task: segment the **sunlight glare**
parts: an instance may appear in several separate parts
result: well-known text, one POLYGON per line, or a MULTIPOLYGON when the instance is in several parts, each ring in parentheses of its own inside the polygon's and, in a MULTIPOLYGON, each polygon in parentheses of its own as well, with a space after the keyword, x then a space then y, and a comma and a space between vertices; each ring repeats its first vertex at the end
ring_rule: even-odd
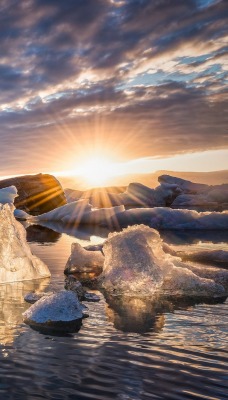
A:
POLYGON ((110 163, 107 159, 106 159, 98 157, 90 159, 86 162, 77 170, 77 174, 81 176, 88 184, 93 185, 102 185, 108 181, 108 179, 116 175, 115 164, 110 163))

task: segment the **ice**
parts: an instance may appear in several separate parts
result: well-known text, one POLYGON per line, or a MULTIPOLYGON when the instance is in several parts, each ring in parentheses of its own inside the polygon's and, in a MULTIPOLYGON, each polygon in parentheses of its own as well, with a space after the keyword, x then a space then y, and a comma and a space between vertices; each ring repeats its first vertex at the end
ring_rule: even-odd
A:
POLYGON ((167 295, 192 296, 225 296, 224 284, 228 282, 228 271, 221 270, 222 280, 217 280, 217 276, 214 271, 207 272, 206 276, 196 270, 193 271, 192 266, 184 263, 178 258, 164 252, 163 247, 163 243, 158 232, 155 230, 143 225, 135 225, 122 231, 109 234, 108 238, 104 245, 103 249, 105 256, 103 271, 99 279, 102 287, 109 293, 117 295, 125 295, 150 296, 159 293, 167 295))
POLYGON ((30 292, 28 293, 24 296, 24 300, 29 303, 34 303, 40 299, 45 296, 49 296, 53 294, 53 292, 30 292))
POLYGON ((184 179, 171 176, 167 175, 162 175, 160 176, 159 176, 158 180, 160 184, 172 184, 176 185, 181 189, 183 193, 187 193, 192 194, 202 193, 208 190, 209 186, 205 184, 194 183, 190 181, 184 179))
POLYGON ((162 285, 163 279, 162 269, 160 264, 165 260, 160 261, 161 243, 159 239, 159 234, 154 230, 141 225, 128 228, 119 233, 116 232, 109 234, 108 238, 104 245, 103 250, 105 255, 105 259, 103 271, 101 278, 103 287, 109 292, 116 291, 127 294, 138 293, 139 295, 152 294, 162 285))
POLYGON ((67 290, 70 290, 76 293, 80 301, 84 298, 85 292, 85 291, 80 281, 79 281, 72 275, 68 275, 65 279, 65 284, 64 288, 67 290))
POLYGON ((50 272, 47 266, 37 257, 33 255, 26 241, 26 232, 24 228, 15 218, 13 214, 14 206, 9 204, 1 205, 0 203, 0 283, 14 282, 50 277, 50 272))
POLYGON ((156 207, 152 208, 147 208, 139 209, 139 208, 127 210, 118 214, 114 220, 107 221, 107 225, 113 224, 114 226, 123 227, 130 225, 138 224, 142 223, 159 230, 164 229, 176 230, 185 229, 197 230, 204 229, 211 230, 218 229, 228 229, 228 211, 218 212, 199 212, 192 210, 172 209, 165 207, 156 207))
POLYGON ((161 185, 164 184, 173 184, 177 185, 182 193, 175 198, 172 204, 173 207, 182 207, 201 206, 214 207, 218 206, 222 204, 228 204, 228 184, 215 185, 213 186, 202 184, 195 183, 179 178, 174 177, 167 175, 163 175, 158 178, 161 185))
POLYGON ((97 272, 95 271, 101 272, 103 268, 104 260, 104 255, 100 252, 102 251, 90 251, 85 249, 78 243, 73 243, 71 247, 71 254, 68 260, 65 268, 65 272, 66 274, 79 273, 84 273, 97 272))
POLYGON ((56 323, 67 322, 71 322, 83 318, 83 312, 85 308, 79 301, 77 295, 71 291, 66 291, 64 290, 49 296, 45 296, 40 299, 27 310, 23 314, 23 318, 25 323, 33 325, 34 324, 52 326, 56 323))
POLYGON ((207 197, 208 202, 217 202, 218 204, 223 203, 228 203, 228 185, 226 184, 223 185, 215 186, 213 189, 208 192, 207 197))
POLYGON ((43 214, 38 215, 38 216, 34 218, 38 221, 61 221, 65 223, 80 221, 83 215, 88 212, 91 211, 92 206, 89 203, 88 199, 83 199, 65 205, 43 214))
POLYGON ((198 262, 202 263, 213 264, 223 264, 228 267, 228 251, 222 250, 201 250, 199 251, 176 251, 176 255, 184 260, 189 260, 198 262))
POLYGON ((16 187, 14 186, 10 186, 5 188, 0 189, 0 203, 2 204, 6 204, 8 203, 13 204, 14 202, 15 197, 17 197, 18 196, 16 187))
POLYGON ((57 222, 61 222, 65 224, 81 223, 82 224, 99 224, 105 221, 119 213, 124 211, 125 209, 123 205, 109 208, 99 209, 93 209, 88 199, 83 199, 76 201, 55 209, 46 213, 37 216, 32 218, 34 221, 39 222, 50 221, 57 222))
POLYGON ((21 220, 27 220, 32 217, 31 215, 24 211, 19 209, 15 209, 14 211, 14 215, 16 219, 21 220))
POLYGON ((207 196, 203 195, 182 194, 175 199, 172 204, 172 207, 183 207, 200 206, 204 206, 213 207, 217 206, 217 203, 216 202, 212 202, 208 200, 207 196))
POLYGON ((108 208, 94 209, 90 212, 84 214, 81 219, 81 223, 88 224, 93 224, 98 225, 104 223, 111 218, 116 218, 114 217, 125 210, 125 209, 123 205, 119 206, 117 206, 108 208))

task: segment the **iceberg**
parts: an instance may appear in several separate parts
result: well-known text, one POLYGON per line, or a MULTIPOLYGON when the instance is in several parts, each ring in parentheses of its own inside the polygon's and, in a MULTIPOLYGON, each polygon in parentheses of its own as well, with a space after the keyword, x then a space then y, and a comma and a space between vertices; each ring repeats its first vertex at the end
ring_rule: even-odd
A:
POLYGON ((106 226, 112 226, 116 228, 124 227, 137 224, 144 224, 156 229, 161 230, 165 229, 172 230, 190 229, 193 230, 221 230, 228 230, 228 211, 218 212, 198 212, 194 210, 174 209, 163 207, 155 207, 153 208, 147 208, 139 209, 139 208, 127 210, 116 215, 114 219, 110 218, 106 223, 106 226))
MULTIPOLYGON (((197 262, 202 263, 210 264, 223 265, 224 263, 224 267, 228 266, 228 251, 222 250, 202 250, 200 251, 177 251, 176 250, 175 255, 179 257, 183 260, 188 260, 197 262)), ((170 252, 169 250, 166 252, 170 252)))
POLYGON ((8 204, 6 203, 12 204, 14 203, 14 199, 18 196, 17 190, 15 186, 11 186, 4 188, 0 189, 0 203, 3 204, 8 204))
POLYGON ((13 214, 14 206, 9 204, 4 205, 0 204, 0 283, 23 281, 43 278, 50 277, 50 272, 47 266, 37 257, 32 254, 26 239, 26 232, 24 228, 15 218, 13 214))
POLYGON ((158 294, 169 296, 201 296, 220 297, 226 294, 225 287, 228 282, 228 271, 211 269, 210 270, 204 269, 199 271, 199 268, 195 269, 190 265, 183 263, 180 258, 176 257, 164 252, 163 243, 158 232, 155 230, 143 225, 135 225, 122 231, 109 234, 108 238, 104 245, 103 250, 105 257, 103 271, 99 278, 101 287, 110 294, 129 296, 135 295, 140 297, 158 294))
POLYGON ((84 214, 81 219, 81 223, 85 224, 98 225, 104 223, 110 219, 110 218, 114 218, 115 220, 115 216, 122 212, 124 212, 125 209, 123 205, 119 206, 118 206, 107 208, 94 209, 89 212, 84 214))
POLYGON ((162 175, 158 177, 158 180, 160 184, 173 184, 180 188, 182 192, 183 193, 192 194, 196 194, 206 192, 210 186, 205 184, 195 183, 192 182, 184 179, 175 177, 168 175, 162 175))
POLYGON ((89 213, 87 212, 91 211, 92 207, 89 203, 88 199, 82 199, 62 206, 43 214, 41 214, 33 218, 37 221, 61 221, 65 223, 74 222, 80 222, 81 219, 84 214, 85 213, 89 213))
POLYGON ((44 222, 48 221, 55 222, 60 222, 67 225, 72 224, 85 224, 98 225, 106 221, 117 214, 124 211, 125 209, 123 205, 109 208, 99 209, 92 209, 92 205, 90 204, 88 199, 82 199, 77 201, 76 201, 55 209, 46 213, 39 215, 35 217, 30 216, 26 219, 30 219, 34 222, 44 222))
POLYGON ((176 184, 170 184, 164 183, 154 189, 148 187, 140 183, 136 183, 132 182, 134 183, 130 183, 125 192, 120 194, 112 193, 108 193, 97 195, 93 195, 90 200, 91 204, 95 207, 109 207, 114 206, 123 205, 127 207, 144 207, 165 206, 170 205, 179 193, 182 192, 176 184))

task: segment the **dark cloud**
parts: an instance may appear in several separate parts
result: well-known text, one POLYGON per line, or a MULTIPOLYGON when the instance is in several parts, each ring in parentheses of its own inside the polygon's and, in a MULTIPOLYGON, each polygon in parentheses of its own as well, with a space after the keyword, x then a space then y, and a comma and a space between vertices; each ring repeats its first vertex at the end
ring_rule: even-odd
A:
POLYGON ((85 136, 93 135, 95 117, 99 118, 107 129, 106 136, 112 144, 121 138, 131 156, 160 155, 217 148, 227 147, 227 130, 226 94, 223 86, 228 73, 224 60, 227 49, 225 40, 228 12, 226 1, 206 2, 194 0, 121 0, 66 0, 3 0, 1 4, 0 23, 1 56, 0 73, 0 133, 1 147, 4 151, 4 162, 9 168, 13 155, 18 164, 23 165, 26 150, 33 153, 42 150, 44 157, 51 157, 44 144, 51 135, 54 149, 63 138, 66 127, 77 144, 77 139, 86 123, 85 136), (150 83, 143 84, 144 73, 152 68, 160 74, 158 79, 152 74, 150 83), (141 85, 131 83, 140 75, 141 85), (12 148, 12 143, 19 143, 16 147, 12 148))

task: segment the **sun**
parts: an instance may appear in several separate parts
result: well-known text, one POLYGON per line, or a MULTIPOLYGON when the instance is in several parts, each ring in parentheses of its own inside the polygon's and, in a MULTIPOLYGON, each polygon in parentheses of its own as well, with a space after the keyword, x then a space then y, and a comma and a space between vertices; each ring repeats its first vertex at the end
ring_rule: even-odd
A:
POLYGON ((115 164, 112 163, 108 161, 108 159, 103 158, 99 157, 95 157, 86 161, 77 171, 78 175, 79 175, 84 179, 87 184, 92 185, 98 186, 103 185, 108 182, 108 180, 116 174, 115 168, 115 164))

